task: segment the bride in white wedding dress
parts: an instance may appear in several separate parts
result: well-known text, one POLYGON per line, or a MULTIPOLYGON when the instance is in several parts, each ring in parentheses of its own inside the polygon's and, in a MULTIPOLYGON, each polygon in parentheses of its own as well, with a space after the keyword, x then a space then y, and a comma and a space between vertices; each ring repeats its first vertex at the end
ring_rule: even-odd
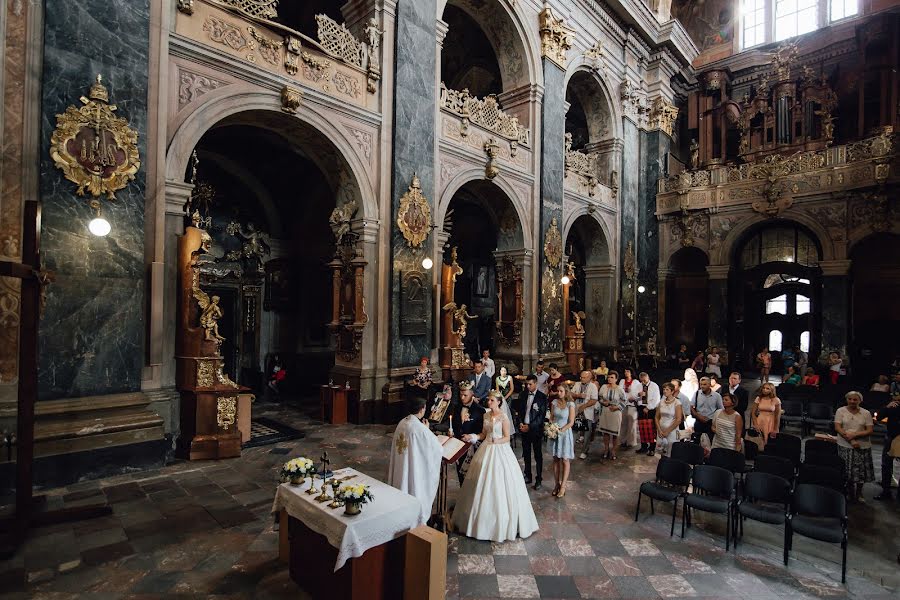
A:
POLYGON ((462 486, 460 496, 453 514, 453 528, 469 537, 497 542, 528 537, 538 529, 537 521, 528 495, 521 468, 509 444, 512 425, 502 409, 503 400, 498 391, 491 391, 486 399, 488 411, 484 418, 482 434, 470 434, 468 442, 483 441, 474 456, 462 486))

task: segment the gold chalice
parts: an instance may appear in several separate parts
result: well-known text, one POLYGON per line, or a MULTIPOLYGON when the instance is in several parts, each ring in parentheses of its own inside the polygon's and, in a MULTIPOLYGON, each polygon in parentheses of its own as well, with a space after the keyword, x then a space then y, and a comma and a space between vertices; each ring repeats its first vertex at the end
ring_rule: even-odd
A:
POLYGON ((320 491, 315 488, 315 480, 316 474, 314 473, 310 476, 311 480, 311 484, 309 488, 304 492, 309 495, 317 494, 320 491))
POLYGON ((331 483, 333 498, 333 500, 327 505, 331 508, 336 508, 340 507, 345 504, 337 498, 337 494, 341 481, 341 480, 332 477, 331 483))
POLYGON ((327 494, 327 487, 333 479, 331 480, 326 480, 323 475, 323 483, 321 487, 321 493, 313 499, 320 503, 328 501, 333 499, 327 494))

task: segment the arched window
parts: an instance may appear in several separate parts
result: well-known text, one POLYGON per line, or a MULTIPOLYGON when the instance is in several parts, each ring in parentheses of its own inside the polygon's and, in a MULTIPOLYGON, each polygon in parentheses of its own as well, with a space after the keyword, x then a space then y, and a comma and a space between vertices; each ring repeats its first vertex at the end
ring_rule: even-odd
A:
POLYGON ((771 352, 780 352, 782 349, 782 332, 778 330, 773 330, 769 332, 769 340, 768 347, 771 352))
POLYGON ((810 342, 810 331, 803 331, 800 336, 800 350, 804 352, 809 352, 810 342))
POLYGON ((796 314, 799 315, 809 314, 810 310, 810 298, 799 294, 796 297, 796 314))
POLYGON ((794 225, 777 225, 760 230, 746 240, 740 254, 740 264, 742 269, 750 269, 766 263, 779 262, 795 263, 804 266, 816 266, 820 258, 817 244, 806 232, 794 225))

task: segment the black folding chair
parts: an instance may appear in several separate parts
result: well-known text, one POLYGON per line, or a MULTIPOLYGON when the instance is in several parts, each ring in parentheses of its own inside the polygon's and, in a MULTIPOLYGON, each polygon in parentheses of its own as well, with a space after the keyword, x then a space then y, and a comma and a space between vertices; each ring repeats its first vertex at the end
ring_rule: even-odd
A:
POLYGON ((843 474, 845 470, 845 464, 838 454, 828 454, 816 452, 810 452, 805 456, 803 464, 816 466, 827 467, 837 470, 843 474))
POLYGON ((687 441, 680 441, 672 445, 670 454, 671 458, 683 461, 692 466, 702 464, 704 460, 704 452, 702 447, 698 444, 687 441))
POLYGON ((670 533, 670 538, 674 533, 674 527, 677 510, 678 498, 683 497, 690 482, 691 466, 687 463, 677 459, 662 457, 657 466, 655 480, 645 482, 641 484, 639 492, 635 515, 635 522, 638 519, 642 494, 650 497, 651 514, 655 514, 654 500, 658 500, 673 503, 673 509, 670 533))
POLYGON ((693 491, 685 495, 682 519, 682 538, 684 537, 686 520, 690 524, 690 511, 694 509, 726 516, 726 552, 730 547, 730 541, 732 529, 735 502, 734 477, 728 470, 710 465, 697 465, 693 470, 692 482, 693 491))
POLYGON ((747 518, 760 522, 776 525, 785 524, 791 499, 791 482, 774 474, 758 472, 747 473, 744 483, 743 494, 737 505, 737 514, 739 521, 735 526, 735 551, 739 540, 743 535, 743 521, 747 518))
POLYGON ((766 444, 765 453, 771 455, 783 457, 791 461, 795 467, 801 462, 802 442, 802 438, 790 434, 778 433, 775 438, 766 444))
POLYGON ((782 413, 781 418, 782 426, 791 425, 795 425, 802 430, 803 424, 803 405, 801 401, 791 398, 791 399, 782 401, 782 413))
POLYGON ((846 583, 846 572, 848 537, 848 521, 845 495, 830 488, 812 484, 799 484, 794 490, 791 509, 786 521, 784 549, 784 563, 787 567, 793 538, 795 532, 807 537, 821 541, 841 544, 842 552, 842 583, 846 583))
POLYGON ((776 475, 792 482, 794 478, 795 472, 794 466, 790 460, 780 457, 767 454, 759 454, 756 458, 754 464, 754 471, 776 475))
POLYGON ((812 453, 819 454, 829 454, 834 456, 838 456, 837 447, 837 443, 820 439, 811 438, 806 440, 804 444, 804 455, 808 455, 812 453))
POLYGON ((811 484, 823 486, 840 492, 845 494, 846 486, 843 475, 843 469, 832 466, 815 465, 806 463, 800 465, 796 481, 797 485, 804 484, 811 484))
POLYGON ((803 421, 805 431, 808 436, 816 428, 821 428, 829 432, 833 430, 834 422, 834 412, 830 405, 816 402, 809 405, 803 421))
POLYGON ((731 472, 736 478, 735 485, 738 486, 747 470, 746 459, 743 453, 731 449, 723 448, 712 448, 706 464, 723 468, 731 472))

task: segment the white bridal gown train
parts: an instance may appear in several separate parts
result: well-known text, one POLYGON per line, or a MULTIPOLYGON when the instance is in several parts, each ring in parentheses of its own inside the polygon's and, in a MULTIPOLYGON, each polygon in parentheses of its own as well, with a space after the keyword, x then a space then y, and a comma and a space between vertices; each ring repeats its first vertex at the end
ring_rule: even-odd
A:
MULTIPOLYGON (((453 525, 456 530, 469 537, 497 542, 528 537, 538 529, 537 520, 529 498, 521 468, 508 442, 501 444, 483 442, 475 454, 461 489, 460 496, 453 514, 453 525)), ((503 438, 502 423, 507 418, 503 414, 495 420, 486 415, 484 422, 485 440, 503 438)))

